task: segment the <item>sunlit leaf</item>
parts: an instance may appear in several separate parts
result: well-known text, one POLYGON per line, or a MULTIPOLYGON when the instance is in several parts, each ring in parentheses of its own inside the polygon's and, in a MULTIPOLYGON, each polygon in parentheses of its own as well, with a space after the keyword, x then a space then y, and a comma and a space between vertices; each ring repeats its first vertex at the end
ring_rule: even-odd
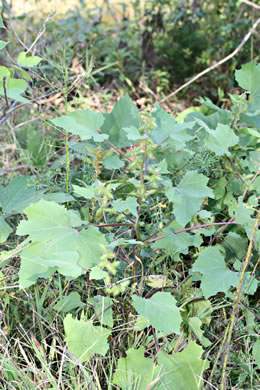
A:
POLYGON ((161 380, 153 389, 160 390, 168 389, 181 390, 187 389, 192 390, 197 390, 203 387, 204 383, 202 376, 203 372, 209 367, 209 362, 206 360, 201 360, 201 356, 203 352, 202 346, 197 345, 193 340, 183 351, 167 355, 165 352, 161 351, 157 355, 160 368, 160 374, 161 380))
POLYGON ((103 164, 105 168, 110 170, 113 169, 119 169, 123 167, 124 166, 124 162, 117 156, 111 156, 105 159, 104 158, 103 164))
POLYGON ((9 43, 7 42, 0 40, 0 50, 1 50, 9 43))
POLYGON ((169 293, 165 292, 158 292, 151 297, 152 298, 147 299, 134 295, 132 299, 133 301, 133 305, 137 312, 149 320, 152 326, 156 329, 164 332, 168 334, 173 333, 180 334, 180 325, 182 320, 179 309, 176 305, 176 301, 173 296, 169 293))
POLYGON ((193 123, 180 123, 176 122, 172 116, 166 112, 157 104, 154 105, 152 116, 155 118, 157 127, 151 132, 151 139, 157 144, 161 144, 162 140, 168 137, 172 139, 174 144, 177 149, 183 149, 186 142, 194 138, 188 134, 187 130, 193 126, 193 123))
POLYGON ((61 274, 70 278, 76 278, 93 266, 99 264, 103 251, 101 247, 105 245, 106 241, 103 234, 94 226, 89 226, 87 230, 78 231, 76 227, 81 226, 82 222, 78 214, 71 210, 67 210, 65 207, 52 202, 42 200, 39 202, 28 206, 24 211, 28 219, 27 221, 21 221, 17 229, 17 235, 29 235, 32 242, 30 246, 24 249, 21 254, 22 261, 19 274, 20 278, 20 286, 27 287, 32 284, 40 277, 45 277, 50 275, 57 269, 61 274))
POLYGON ((205 298, 207 298, 220 292, 227 293, 231 286, 236 287, 238 282, 238 273, 228 269, 225 263, 224 257, 216 247, 208 247, 201 252, 198 257, 193 266, 192 271, 198 272, 202 274, 201 284, 201 288, 205 298))
POLYGON ((97 142, 101 142, 108 138, 108 136, 104 134, 100 134, 97 130, 101 127, 104 121, 104 117, 101 113, 95 112, 89 109, 83 110, 77 110, 68 114, 51 120, 51 122, 69 132, 75 135, 77 135, 83 140, 87 140, 93 138, 93 140, 97 142))
POLYGON ((240 70, 236 70, 235 73, 235 78, 239 85, 239 86, 253 94, 260 88, 260 64, 256 64, 253 62, 249 62, 251 63, 244 64, 241 68, 240 70))
POLYGON ((4 88, 3 84, 3 80, 0 80, 0 94, 1 96, 5 96, 5 91, 6 88, 6 95, 7 97, 23 103, 28 103, 31 101, 20 95, 26 90, 27 85, 26 81, 21 79, 7 78, 5 84, 5 89, 4 88))
POLYGON ((32 56, 28 54, 25 52, 20 52, 17 59, 18 66, 19 65, 23 67, 29 68, 38 65, 42 60, 43 59, 37 56, 32 56))
POLYGON ((71 292, 69 295, 62 297, 62 299, 57 302, 53 307, 56 310, 65 313, 69 312, 77 308, 83 307, 84 305, 85 304, 81 301, 80 296, 77 292, 71 292))
POLYGON ((97 295, 92 298, 88 298, 88 304, 90 304, 94 306, 98 321, 103 325, 106 325, 111 327, 113 326, 112 309, 113 300, 109 297, 105 297, 100 295, 97 295))
POLYGON ((119 212, 123 212, 127 210, 128 210, 136 217, 138 216, 137 209, 137 208, 139 205, 136 198, 134 197, 129 197, 125 200, 124 201, 119 199, 112 202, 114 208, 119 212))
POLYGON ((13 230, 11 227, 5 220, 1 215, 0 218, 0 243, 1 243, 5 242, 10 234, 13 230))
POLYGON ((89 360, 92 356, 96 354, 100 355, 105 356, 107 352, 109 347, 107 339, 110 335, 111 331, 107 329, 100 326, 94 326, 92 321, 88 321, 73 319, 71 314, 69 314, 65 317, 64 322, 65 333, 66 335, 65 340, 68 346, 69 351, 82 363, 89 360))
POLYGON ((203 201, 206 197, 214 198, 213 191, 207 185, 209 179, 203 175, 198 173, 195 171, 188 171, 185 175, 178 186, 169 188, 166 192, 166 196, 168 197, 169 201, 173 202, 174 206, 174 213, 178 222, 184 226, 189 222, 194 214, 199 211, 203 201))
POLYGON ((253 355, 255 359, 255 363, 256 363, 259 369, 260 369, 260 339, 258 338, 255 343, 253 349, 253 355))
POLYGON ((189 327, 192 332, 193 332, 200 342, 204 347, 207 347, 211 345, 211 343, 203 334, 203 330, 201 329, 202 323, 202 321, 197 317, 190 317, 188 321, 189 327))
POLYGON ((143 346, 137 349, 130 348, 127 352, 127 358, 120 358, 118 361, 116 370, 113 376, 113 383, 120 387, 123 390, 147 390, 149 385, 155 380, 159 373, 159 367, 155 365, 152 359, 146 358, 145 359, 144 355, 145 350, 143 346))
POLYGON ((1 14, 0 15, 0 28, 4 28, 5 29, 6 28, 3 22, 3 20, 1 14))
POLYGON ((3 209, 3 213, 8 214, 18 213, 22 213, 25 208, 30 204, 39 201, 43 195, 43 191, 36 191, 35 186, 30 183, 30 178, 23 176, 16 176, 6 187, 0 186, 0 204, 3 209))
POLYGON ((114 145, 118 147, 124 147, 129 146, 133 143, 128 139, 126 131, 122 131, 122 129, 132 127, 138 128, 141 120, 140 115, 136 106, 133 102, 128 95, 127 95, 122 98, 115 104, 113 109, 111 113, 106 116, 104 123, 101 129, 103 134, 109 136, 109 141, 114 145))
POLYGON ((216 129, 217 130, 213 130, 209 129, 206 131, 209 133, 209 137, 206 141, 206 145, 208 149, 209 149, 217 155, 220 156, 225 155, 230 156, 229 148, 239 143, 239 137, 235 135, 234 131, 228 126, 223 124, 219 123, 216 129))

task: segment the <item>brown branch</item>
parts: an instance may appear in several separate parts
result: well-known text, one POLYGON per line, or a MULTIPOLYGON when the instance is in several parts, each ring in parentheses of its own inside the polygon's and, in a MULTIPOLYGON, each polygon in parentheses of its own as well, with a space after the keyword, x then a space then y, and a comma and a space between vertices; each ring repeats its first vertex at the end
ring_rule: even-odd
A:
POLYGON ((114 145, 107 140, 105 140, 105 143, 115 150, 116 152, 124 157, 130 162, 132 163, 132 160, 124 153, 114 145))
POLYGON ((248 185, 245 189, 243 193, 242 199, 244 200, 245 197, 251 184, 253 183, 256 178, 260 173, 260 168, 255 174, 251 180, 250 181, 248 185))
POLYGON ((258 5, 248 0, 241 0, 241 2, 242 2, 250 6, 251 6, 256 9, 260 10, 260 5, 258 5))
POLYGON ((258 18, 249 31, 244 37, 243 39, 239 45, 232 53, 225 57, 221 60, 214 64, 209 67, 195 76, 176 90, 169 95, 163 99, 159 101, 159 105, 160 104, 179 93, 182 90, 187 87, 195 81, 206 74, 215 69, 232 58, 233 57, 239 52, 248 40, 260 22, 260 18, 258 18))
POLYGON ((238 177, 241 181, 244 185, 245 183, 245 182, 241 175, 240 174, 233 161, 229 156, 229 160, 238 177))
MULTIPOLYGON (((204 228, 212 226, 225 225, 232 225, 230 224, 240 225, 240 223, 232 222, 215 222, 217 223, 213 223, 198 225, 186 228, 176 231, 173 232, 173 234, 177 234, 193 230, 201 228, 204 228)), ((166 237, 166 235, 164 235, 151 239, 147 239, 143 241, 145 242, 153 242, 162 239, 166 237)))
POLYGON ((6 85, 6 77, 7 76, 3 77, 3 86, 4 94, 5 102, 5 106, 3 110, 3 115, 5 115, 7 110, 8 110, 9 107, 7 94, 6 85))

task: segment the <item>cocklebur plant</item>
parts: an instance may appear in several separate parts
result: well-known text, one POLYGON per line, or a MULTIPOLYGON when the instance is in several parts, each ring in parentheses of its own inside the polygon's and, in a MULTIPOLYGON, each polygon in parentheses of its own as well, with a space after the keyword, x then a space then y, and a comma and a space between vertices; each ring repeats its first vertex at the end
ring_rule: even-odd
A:
MULTIPOLYGON (((52 124, 78 137, 80 142, 88 140, 88 147, 97 151, 99 162, 95 167, 96 175, 92 184, 71 186, 70 200, 51 201, 34 186, 28 188, 23 178, 17 178, 6 187, 0 187, 0 202, 4 220, 15 212, 25 216, 17 227, 16 236, 25 237, 26 246, 19 248, 21 261, 19 283, 22 288, 29 288, 43 279, 54 280, 59 273, 66 281, 85 280, 87 287, 86 304, 90 303, 96 308, 95 316, 88 316, 79 299, 64 319, 65 341, 76 362, 88 364, 94 356, 108 356, 111 345, 121 328, 127 326, 127 336, 119 335, 125 354, 116 361, 113 383, 123 389, 136 388, 142 390, 153 384, 155 389, 163 389, 167 386, 194 389, 204 387, 203 374, 218 358, 210 328, 212 312, 224 306, 230 308, 245 296, 252 300, 257 287, 255 273, 258 262, 257 253, 260 243, 259 232, 256 228, 259 191, 259 118, 257 102, 259 90, 255 86, 260 78, 260 66, 249 63, 236 72, 236 78, 241 87, 251 92, 246 111, 244 97, 239 98, 241 110, 236 107, 225 110, 206 102, 213 112, 209 116, 197 111, 190 113, 180 123, 158 105, 142 116, 128 96, 121 98, 115 105, 111 113, 105 115, 88 109, 75 111, 51 120, 52 124), (193 165, 196 146, 215 157, 203 174, 197 163, 193 165), (244 260, 249 249, 251 260, 243 275, 244 260), (88 208, 87 218, 81 219, 80 208, 88 208), (136 331, 142 341, 131 343, 136 331), (160 216, 155 220, 154 211, 160 204, 160 216), (81 312, 80 319, 75 314, 75 307, 81 312), (69 208, 58 204, 69 201, 69 208)), ((4 253, 3 262, 8 258, 8 253, 4 253)), ((231 326, 227 320, 225 325, 228 330, 231 326)))

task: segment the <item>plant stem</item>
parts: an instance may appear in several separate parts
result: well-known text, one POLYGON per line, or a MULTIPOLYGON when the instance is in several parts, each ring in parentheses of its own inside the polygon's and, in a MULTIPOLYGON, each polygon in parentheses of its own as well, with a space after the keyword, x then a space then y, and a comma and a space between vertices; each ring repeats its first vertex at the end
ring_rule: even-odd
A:
MULTIPOLYGON (((65 107, 65 115, 67 115, 68 111, 68 73, 66 61, 66 52, 65 47, 63 51, 64 69, 64 81, 65 85, 64 89, 65 107)), ((68 132, 66 129, 65 135, 65 139, 66 157, 66 193, 70 192, 69 191, 69 152, 68 141, 69 139, 68 132)), ((69 206, 68 201, 66 204, 68 210, 69 206)))
POLYGON ((236 310, 241 300, 241 297, 243 293, 241 295, 242 286, 245 275, 246 270, 251 256, 251 254, 253 247, 253 243, 260 219, 260 211, 259 211, 254 225, 249 244, 246 257, 240 277, 236 293, 235 300, 232 311, 228 328, 227 335, 226 340, 227 338, 226 348, 223 365, 221 383, 221 390, 224 390, 225 386, 226 369, 230 346, 232 334, 234 323, 236 310))
MULTIPOLYGON (((204 228, 212 226, 225 225, 240 225, 240 223, 232 222, 215 222, 217 223, 213 223, 198 225, 194 226, 183 229, 176 231, 173 232, 173 234, 177 234, 193 230, 201 228, 204 228)), ((153 242, 162 239, 166 237, 166 235, 164 235, 151 239, 147 239, 143 241, 145 242, 153 242)))

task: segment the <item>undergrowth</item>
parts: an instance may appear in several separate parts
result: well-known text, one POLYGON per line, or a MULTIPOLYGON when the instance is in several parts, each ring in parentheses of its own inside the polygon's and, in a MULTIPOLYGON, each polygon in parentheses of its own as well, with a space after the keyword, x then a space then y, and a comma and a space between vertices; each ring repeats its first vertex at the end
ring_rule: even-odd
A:
MULTIPOLYGON (((200 106, 183 111, 174 117, 158 104, 143 106, 141 111, 126 93, 97 93, 85 83, 94 78, 92 64, 86 72, 79 67, 75 77, 69 74, 75 67, 68 65, 68 51, 62 50, 60 55, 61 63, 54 66, 51 59, 32 52, 43 33, 40 29, 28 51, 16 53, 16 65, 0 66, 1 124, 3 129, 0 198, 0 306, 1 342, 0 357, 0 382, 3 389, 123 389, 127 390, 172 389, 256 389, 259 382, 258 293, 257 289, 260 239, 259 229, 260 160, 259 126, 260 65, 250 61, 235 71, 234 78, 238 84, 239 94, 231 94, 217 106, 209 99, 200 99, 200 106), (43 75, 44 68, 57 76, 57 87, 54 91, 43 75), (86 90, 93 96, 93 100, 85 98, 86 90), (41 97, 34 91, 34 84, 42 93, 41 97)), ((3 50, 7 43, 0 41, 3 50)))

